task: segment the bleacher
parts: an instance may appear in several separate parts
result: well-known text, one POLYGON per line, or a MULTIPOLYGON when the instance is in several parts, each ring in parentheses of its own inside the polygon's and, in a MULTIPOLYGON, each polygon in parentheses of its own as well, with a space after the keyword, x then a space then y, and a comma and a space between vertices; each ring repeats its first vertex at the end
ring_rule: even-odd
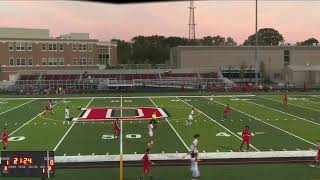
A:
POLYGON ((210 86, 216 89, 223 90, 226 86, 231 87, 232 82, 225 79, 218 71, 211 69, 110 69, 106 70, 49 70, 45 72, 34 74, 20 72, 20 77, 16 82, 17 85, 21 85, 23 89, 31 87, 35 87, 40 89, 49 87, 50 88, 64 87, 66 89, 93 89, 102 90, 119 87, 163 87, 172 88, 195 89, 203 88, 204 89, 210 86))

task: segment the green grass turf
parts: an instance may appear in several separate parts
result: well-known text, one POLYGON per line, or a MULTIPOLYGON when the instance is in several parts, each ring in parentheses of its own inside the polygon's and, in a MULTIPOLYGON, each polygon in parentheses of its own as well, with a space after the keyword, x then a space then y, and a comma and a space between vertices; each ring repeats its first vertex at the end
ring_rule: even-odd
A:
POLYGON ((193 139, 193 134, 200 134, 200 142, 198 148, 201 152, 204 151, 208 152, 225 151, 236 150, 241 140, 233 136, 228 137, 230 138, 218 137, 215 135, 226 130, 211 120, 200 113, 196 112, 194 116, 194 121, 192 125, 187 127, 186 124, 187 117, 191 110, 191 108, 183 103, 179 101, 175 98, 151 98, 159 107, 165 107, 168 112, 169 112, 172 117, 168 118, 172 125, 189 148, 191 144, 193 139))
MULTIPOLYGON (((236 134, 241 133, 244 127, 244 126, 248 125, 253 133, 257 133, 252 139, 252 144, 257 148, 262 151, 277 150, 283 150, 283 148, 290 150, 296 150, 296 148, 303 149, 308 149, 311 147, 309 143, 306 143, 294 137, 290 136, 284 132, 276 129, 275 128, 261 122, 257 121, 253 118, 234 110, 231 111, 229 116, 227 120, 221 122, 222 118, 223 110, 224 106, 216 102, 220 102, 220 98, 215 98, 215 102, 211 102, 207 98, 202 98, 202 101, 195 101, 199 98, 191 98, 192 101, 188 102, 188 103, 201 110, 208 115, 218 120, 218 122, 236 134)), ((239 108, 239 102, 234 100, 233 102, 230 102, 231 108, 239 108)), ((238 142, 236 148, 238 148, 239 144, 238 142)), ((222 137, 226 139, 230 137, 222 137)), ((229 133, 225 131, 223 132, 229 133)))
POLYGON ((15 100, 0 99, 0 114, 2 114, 6 111, 8 111, 9 113, 10 109, 12 109, 18 106, 28 102, 30 102, 33 100, 19 100, 13 99, 15 100))
MULTIPOLYGON (((277 164, 273 165, 234 165, 212 166, 200 166, 201 180, 211 180, 215 179, 224 180, 272 180, 319 180, 320 178, 319 169, 311 168, 304 164, 277 164)), ((102 179, 115 180, 119 179, 119 168, 103 169, 95 169, 76 169, 56 170, 54 180, 65 180, 70 179, 75 180, 102 179)), ((153 180, 170 180, 191 179, 191 173, 188 166, 181 166, 177 167, 152 167, 153 180)), ((134 168, 124 168, 124 180, 136 180, 137 176, 141 175, 142 168, 136 167, 134 168)), ((21 180, 26 178, 7 178, 11 180, 21 180)), ((37 180, 40 178, 28 178, 28 180, 37 180)), ((144 180, 149 180, 149 178, 144 178, 144 180)))
POLYGON ((55 106, 53 108, 53 116, 50 113, 38 115, 38 116, 25 126, 14 134, 15 137, 23 136, 27 139, 20 141, 10 142, 10 149, 19 150, 53 150, 56 145, 63 136, 65 132, 70 126, 63 124, 64 118, 64 111, 66 106, 69 106, 71 116, 77 116, 79 112, 78 105, 84 105, 90 100, 62 100, 58 101, 54 101, 55 106))
MULTIPOLYGON (((151 153, 172 152, 187 152, 183 142, 189 147, 192 141, 192 137, 196 132, 201 135, 198 150, 209 152, 220 152, 237 151, 241 141, 238 134, 245 125, 250 125, 252 132, 263 132, 251 138, 253 145, 261 151, 278 150, 290 150, 315 148, 313 144, 319 138, 318 125, 311 123, 319 121, 319 108, 320 98, 315 96, 289 95, 290 98, 306 98, 299 100, 289 99, 289 105, 285 106, 281 104, 282 95, 263 95, 259 97, 245 97, 241 98, 223 97, 216 97, 214 102, 208 104, 208 99, 201 97, 182 97, 180 101, 174 97, 152 97, 151 101, 147 98, 122 98, 122 107, 158 106, 165 109, 170 115, 168 122, 164 119, 160 120, 159 125, 155 132, 155 144, 151 153), (202 113, 195 111, 194 122, 190 127, 186 127, 185 122, 192 106, 197 107, 202 113), (223 106, 223 104, 230 103, 232 110, 230 116, 226 121, 221 121, 223 106), (229 134, 229 136, 216 136, 221 132, 229 134), (312 122, 307 122, 292 115, 307 119, 312 122), (310 142, 310 143, 293 136, 298 136, 310 142), (286 132, 293 133, 290 135, 286 132)), ((47 100, 36 100, 4 114, 0 115, 0 127, 7 127, 9 132, 14 132, 10 137, 24 136, 26 139, 22 141, 9 141, 9 150, 51 150, 58 144, 69 128, 69 125, 63 125, 65 105, 69 105, 71 116, 77 116, 80 112, 77 107, 85 107, 92 99, 67 99, 57 104, 60 100, 54 100, 54 115, 36 116, 44 110, 47 100)), ((113 135, 113 121, 100 122, 76 123, 59 146, 55 155, 76 155, 80 153, 84 155, 93 154, 119 154, 119 141, 103 139, 102 135, 113 135)), ((212 166, 212 169, 216 169, 216 175, 213 170, 210 175, 210 166, 202 166, 201 170, 203 174, 202 179, 218 178, 223 179, 236 179, 250 172, 255 179, 263 174, 262 169, 267 168, 276 173, 267 174, 258 179, 267 177, 275 179, 298 178, 318 178, 314 176, 299 176, 304 170, 311 175, 315 170, 308 169, 302 165, 249 165, 245 166, 212 166), (230 168, 234 168, 236 173, 232 174, 230 168), (205 175, 208 170, 208 176, 205 175)), ((147 121, 128 120, 123 122, 123 132, 124 136, 123 149, 125 154, 143 153, 149 140, 147 132, 147 121), (134 139, 126 138, 127 134, 139 134, 142 138, 134 139)), ((159 173, 159 179, 166 179, 167 176, 188 178, 190 174, 188 167, 178 167, 176 175, 174 169, 171 174, 168 168, 155 168, 155 172, 159 173)), ((101 99, 95 98, 87 107, 121 107, 121 98, 107 98, 101 99)), ((134 168, 127 168, 128 179, 135 179, 136 175, 140 173, 140 169, 134 168)), ((61 173, 61 177, 67 178, 78 170, 59 170, 57 174, 61 173)), ((29 100, 8 100, 11 109, 29 100)), ((88 173, 101 171, 101 168, 91 170, 80 170, 88 173)), ((132 115, 131 112, 123 111, 123 115, 132 115)), ((108 169, 109 175, 118 170, 108 169)), ((78 178, 87 177, 84 175, 78 178)))
MULTIPOLYGON (((250 115, 254 117, 258 118, 262 121, 272 125, 302 138, 305 140, 309 141, 310 147, 315 147, 311 143, 314 143, 319 137, 319 127, 316 125, 309 122, 303 121, 291 115, 289 115, 273 110, 268 109, 264 107, 259 106, 250 102, 251 101, 238 101, 238 102, 237 106, 234 106, 234 109, 237 109, 250 115)), ((216 98, 216 101, 226 104, 228 103, 231 104, 235 102, 230 99, 231 98, 216 98)), ((287 132, 287 136, 291 136, 293 135, 289 135, 287 132)))

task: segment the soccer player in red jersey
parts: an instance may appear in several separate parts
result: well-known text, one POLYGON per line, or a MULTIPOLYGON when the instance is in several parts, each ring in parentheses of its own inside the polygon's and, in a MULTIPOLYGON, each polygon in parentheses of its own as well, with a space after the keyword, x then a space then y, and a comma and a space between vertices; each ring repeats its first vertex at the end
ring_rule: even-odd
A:
POLYGON ((315 160, 312 166, 312 167, 316 167, 320 168, 320 140, 318 140, 317 143, 318 144, 317 147, 317 154, 315 158, 315 160))
POLYGON ((224 108, 223 112, 223 116, 222 121, 224 121, 224 119, 227 119, 230 111, 231 111, 231 109, 228 103, 224 108))
POLYGON ((149 175, 150 179, 152 179, 152 176, 150 170, 150 164, 152 163, 150 159, 150 149, 147 149, 145 154, 144 155, 142 159, 143 161, 144 170, 142 174, 142 175, 137 179, 142 180, 142 177, 146 176, 144 175, 149 175))
POLYGON ((288 104, 288 94, 286 90, 284 91, 283 104, 288 104))
POLYGON ((249 129, 249 126, 245 126, 245 128, 242 133, 242 143, 240 147, 240 151, 241 151, 244 144, 248 145, 247 146, 247 149, 246 150, 248 151, 250 147, 250 142, 252 135, 253 135, 249 129))
POLYGON ((114 139, 118 139, 120 135, 119 119, 120 118, 117 118, 114 122, 114 139))
POLYGON ((49 100, 46 105, 45 108, 44 116, 47 112, 51 111, 50 112, 52 116, 53 113, 52 108, 52 102, 53 101, 49 100))
POLYGON ((4 127, 1 135, 3 147, 3 150, 6 150, 8 145, 8 135, 6 127, 5 129, 4 127))

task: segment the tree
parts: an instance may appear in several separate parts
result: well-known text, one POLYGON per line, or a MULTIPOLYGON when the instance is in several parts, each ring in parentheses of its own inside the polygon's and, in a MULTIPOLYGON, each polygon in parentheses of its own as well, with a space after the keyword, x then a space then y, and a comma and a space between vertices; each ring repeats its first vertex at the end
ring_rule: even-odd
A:
POLYGON ((240 65, 240 77, 241 79, 245 77, 245 73, 248 66, 247 65, 246 61, 242 61, 240 65))
MULTIPOLYGON (((276 30, 271 28, 263 28, 258 31, 258 45, 269 46, 275 46, 279 45, 279 43, 284 41, 284 39, 282 35, 276 30)), ((247 40, 244 41, 243 45, 255 45, 256 41, 256 34, 252 34, 254 35, 249 36, 247 40)))
POLYGON ((264 62, 265 61, 261 61, 259 67, 260 73, 259 71, 261 82, 266 82, 267 77, 266 66, 264 62))
POLYGON ((219 36, 214 36, 213 39, 213 45, 216 46, 221 46, 225 45, 225 38, 218 35, 219 36))
POLYGON ((213 44, 213 39, 214 41, 213 37, 209 36, 205 36, 207 37, 204 37, 201 39, 200 40, 201 45, 208 46, 212 46, 213 44))
POLYGON ((296 44, 299 46, 311 46, 315 43, 319 43, 320 42, 316 39, 314 38, 310 38, 302 42, 297 42, 296 44))
POLYGON ((237 44, 234 40, 233 38, 229 37, 228 37, 225 43, 226 46, 236 46, 237 44))
POLYGON ((165 43, 171 48, 172 47, 180 46, 184 46, 188 44, 188 39, 179 37, 169 37, 165 39, 165 43))
POLYGON ((131 57, 131 45, 130 43, 123 40, 118 39, 114 39, 111 41, 116 41, 117 43, 117 55, 118 61, 120 64, 124 64, 128 63, 128 61, 131 57))

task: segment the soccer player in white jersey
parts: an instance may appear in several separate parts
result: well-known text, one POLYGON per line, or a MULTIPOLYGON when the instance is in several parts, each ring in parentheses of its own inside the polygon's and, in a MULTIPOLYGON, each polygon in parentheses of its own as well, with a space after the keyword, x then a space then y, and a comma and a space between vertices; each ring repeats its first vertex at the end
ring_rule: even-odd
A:
POLYGON ((182 159, 185 159, 186 157, 188 155, 194 153, 198 153, 198 149, 197 148, 199 141, 200 136, 199 134, 195 134, 194 137, 192 144, 190 145, 190 149, 188 153, 187 154, 187 155, 183 156, 182 159))
POLYGON ((214 100, 213 97, 213 95, 211 95, 209 99, 208 104, 212 104, 214 100))
POLYGON ((198 161, 200 161, 200 159, 198 159, 198 153, 191 153, 191 157, 190 161, 191 163, 191 167, 190 169, 192 173, 192 180, 198 180, 200 177, 200 173, 198 165, 198 161))
POLYGON ((68 124, 70 124, 70 114, 68 106, 66 106, 65 111, 65 120, 64 125, 67 121, 68 124))
POLYGON ((154 131, 154 127, 152 122, 150 121, 148 125, 148 135, 149 133, 150 142, 148 143, 148 147, 151 148, 152 147, 154 142, 153 141, 154 131))
POLYGON ((189 112, 188 118, 186 122, 186 126, 188 126, 192 124, 194 112, 194 108, 193 107, 190 113, 189 112))

